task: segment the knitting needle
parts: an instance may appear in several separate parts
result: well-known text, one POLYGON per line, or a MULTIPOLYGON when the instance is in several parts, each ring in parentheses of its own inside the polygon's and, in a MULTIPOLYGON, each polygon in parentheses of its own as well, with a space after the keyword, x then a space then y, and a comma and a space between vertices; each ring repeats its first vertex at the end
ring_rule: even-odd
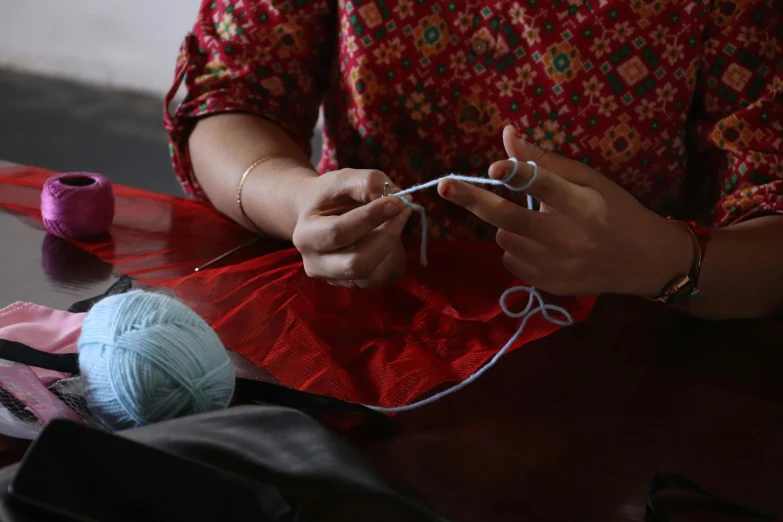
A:
POLYGON ((385 181, 384 184, 383 196, 381 197, 385 197, 388 195, 388 191, 390 184, 390 182, 389 181, 385 181))
POLYGON ((194 272, 198 272, 228 257, 236 252, 253 244, 257 242, 262 238, 256 237, 249 241, 240 245, 209 261, 203 265, 195 268, 194 272))

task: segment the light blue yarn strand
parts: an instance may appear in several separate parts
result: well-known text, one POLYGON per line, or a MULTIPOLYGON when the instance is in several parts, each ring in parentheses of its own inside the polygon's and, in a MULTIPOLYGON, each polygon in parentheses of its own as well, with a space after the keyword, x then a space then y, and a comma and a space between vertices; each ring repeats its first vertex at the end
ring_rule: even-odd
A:
MULTIPOLYGON (((420 262, 423 266, 427 266, 427 249, 428 227, 426 211, 423 207, 402 197, 438 185, 442 180, 449 179, 476 184, 480 184, 498 186, 503 186, 512 191, 517 192, 522 192, 528 190, 538 177, 538 165, 534 162, 530 161, 526 162, 533 167, 533 172, 530 179, 524 184, 520 186, 515 186, 508 183, 516 176, 519 165, 518 159, 512 157, 510 160, 514 163, 514 167, 512 171, 507 177, 502 180, 495 180, 490 178, 474 177, 457 174, 450 174, 445 176, 407 189, 391 195, 393 196, 400 197, 404 204, 420 215, 421 229, 421 235, 420 262)), ((528 208, 532 210, 533 206, 533 198, 528 194, 527 199, 528 208)))
POLYGON ((440 178, 418 185, 414 186, 391 195, 399 197, 417 192, 438 185, 442 180, 449 179, 466 182, 474 184, 481 184, 499 186, 503 186, 512 191, 517 192, 522 192, 528 190, 538 177, 538 166, 535 162, 531 161, 526 162, 533 167, 533 173, 529 181, 520 186, 515 186, 508 183, 517 175, 519 164, 517 158, 509 158, 515 164, 512 172, 502 180, 497 180, 489 178, 468 176, 457 174, 450 174, 440 178))
MULTIPOLYGON (((509 350, 522 334, 529 320, 537 313, 541 313, 547 321, 560 326, 568 326, 574 323, 572 316, 565 308, 545 303, 540 293, 534 287, 518 286, 507 289, 500 297, 500 306, 504 313, 511 318, 522 318, 520 326, 500 351, 492 357, 490 361, 466 379, 448 389, 416 402, 401 407, 384 407, 364 405, 369 408, 384 413, 394 413, 412 410, 432 403, 469 385, 491 368, 509 350), (511 312, 506 303, 507 298, 515 293, 524 291, 530 294, 527 305, 522 312, 511 312), (565 319, 559 319, 550 315, 549 311, 561 314, 565 319)), ((406 205, 421 215, 422 227, 421 252, 421 265, 427 266, 426 246, 427 242, 427 221, 426 210, 421 206, 401 197, 435 186, 444 179, 452 179, 469 183, 502 186, 516 192, 527 191, 538 177, 538 165, 531 161, 526 162, 533 167, 533 173, 529 181, 520 187, 508 184, 517 173, 519 164, 515 158, 511 158, 515 169, 503 180, 497 180, 453 174, 392 194, 401 198, 406 205)), ((533 211, 533 198, 527 194, 527 208, 533 211)))

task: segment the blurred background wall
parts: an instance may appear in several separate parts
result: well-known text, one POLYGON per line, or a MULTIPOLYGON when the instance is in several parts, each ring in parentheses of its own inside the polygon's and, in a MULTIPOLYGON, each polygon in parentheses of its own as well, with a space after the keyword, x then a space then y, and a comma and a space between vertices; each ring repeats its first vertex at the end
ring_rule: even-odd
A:
POLYGON ((9 66, 16 69, 88 83, 161 95, 168 89, 179 43, 192 24, 198 7, 198 0, 0 0, 0 66, 9 66))
MULTIPOLYGON (((162 126, 163 97, 172 82, 174 65, 180 42, 195 20, 200 0, 0 0, 0 160, 40 166, 60 171, 85 170, 103 173, 116 182, 166 193, 182 194, 170 168, 166 136, 162 126)), ((314 151, 320 149, 320 139, 317 132, 314 151)))

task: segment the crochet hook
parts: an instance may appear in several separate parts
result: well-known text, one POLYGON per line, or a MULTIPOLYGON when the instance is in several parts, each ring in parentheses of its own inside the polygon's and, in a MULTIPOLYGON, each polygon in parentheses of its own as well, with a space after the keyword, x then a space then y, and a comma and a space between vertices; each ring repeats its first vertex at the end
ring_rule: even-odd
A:
POLYGON ((198 272, 230 256, 238 251, 251 245, 259 241, 262 238, 259 236, 236 247, 226 252, 202 265, 197 268, 193 271, 198 272))

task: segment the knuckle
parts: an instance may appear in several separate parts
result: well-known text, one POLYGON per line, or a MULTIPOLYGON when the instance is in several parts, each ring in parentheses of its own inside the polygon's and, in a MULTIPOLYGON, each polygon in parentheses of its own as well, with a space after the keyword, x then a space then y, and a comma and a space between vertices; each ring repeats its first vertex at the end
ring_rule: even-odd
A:
POLYGON ((383 190, 383 183, 388 180, 387 176, 383 172, 376 170, 368 170, 364 171, 362 179, 363 187, 368 193, 374 193, 383 190))
POLYGON ((295 229, 292 236, 292 242, 294 246, 298 251, 302 252, 303 250, 303 246, 301 238, 301 233, 296 229, 295 229))
POLYGON ((382 172, 378 170, 368 170, 367 173, 367 179, 372 182, 377 183, 382 183, 387 180, 386 175, 382 172))
POLYGON ((502 229, 498 229, 496 236, 496 242, 503 250, 507 251, 511 249, 512 234, 502 229))
POLYGON ((292 242, 294 246, 299 252, 303 254, 309 250, 308 246, 307 235, 305 231, 300 227, 295 227, 292 237, 292 242))
POLYGON ((558 242, 562 247, 563 251, 569 254, 581 254, 590 250, 591 246, 594 242, 588 235, 580 231, 571 231, 558 237, 558 242))
POLYGON ((322 238, 325 243, 330 246, 334 246, 341 245, 346 239, 346 233, 344 228, 335 223, 327 227, 324 231, 322 238))
POLYGON ((367 279, 372 274, 368 263, 360 256, 350 256, 346 262, 344 270, 345 276, 349 279, 367 279))
POLYGON ((575 250, 581 253, 589 253, 595 251, 597 248, 597 243, 592 237, 585 234, 581 234, 574 239, 574 244, 575 250))
POLYGON ((594 194, 585 194, 583 193, 576 197, 574 203, 576 207, 580 209, 583 217, 592 220, 603 220, 605 215, 605 206, 601 197, 594 197, 594 194))
POLYGON ((306 275, 311 278, 316 278, 320 276, 320 272, 316 269, 313 263, 309 259, 305 257, 303 261, 304 270, 306 275))

